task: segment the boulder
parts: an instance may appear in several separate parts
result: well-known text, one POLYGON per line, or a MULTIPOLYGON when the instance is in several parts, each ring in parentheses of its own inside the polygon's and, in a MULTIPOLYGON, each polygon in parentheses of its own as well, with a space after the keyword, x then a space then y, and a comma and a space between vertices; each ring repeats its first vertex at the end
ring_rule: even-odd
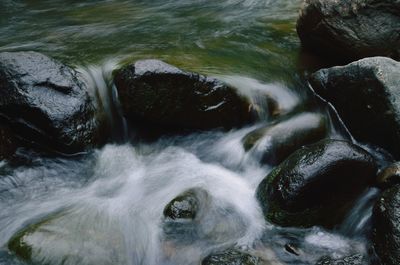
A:
POLYGON ((100 122, 100 116, 97 112, 93 102, 88 93, 85 83, 80 80, 77 72, 69 67, 42 54, 34 52, 2 52, 0 56, 0 115, 1 121, 9 126, 18 137, 29 143, 33 143, 42 147, 65 153, 73 153, 82 151, 99 143, 101 138, 99 130, 100 122))
POLYGON ((400 162, 396 162, 382 169, 378 174, 377 179, 377 186, 383 189, 389 188, 395 185, 396 184, 400 184, 400 162))
POLYGON ((400 2, 396 0, 342 0, 338 1, 326 0, 305 0, 300 12, 300 16, 297 23, 297 31, 304 48, 311 51, 334 59, 341 62, 349 62, 366 57, 377 56, 385 56, 400 60, 400 31, 398 26, 400 23, 400 2))
POLYGON ((238 250, 233 249, 229 249, 224 251, 212 254, 206 257, 201 263, 203 265, 256 265, 261 264, 260 258, 251 255, 238 250))
POLYGON ((303 113, 277 123, 272 125, 268 125, 251 132, 244 137, 242 141, 246 151, 250 151, 253 156, 260 160, 261 163, 265 163, 271 165, 276 165, 283 161, 288 156, 302 146, 316 142, 322 139, 326 136, 328 126, 325 117, 319 114, 313 113, 303 113))
POLYGON ((338 112, 343 121, 355 138, 360 141, 374 144, 385 148, 396 157, 400 158, 400 91, 399 87, 400 81, 400 63, 389 58, 379 57, 373 57, 360 60, 345 66, 335 67, 321 70, 313 74, 310 79, 310 82, 315 91, 324 98, 332 103, 338 112))
POLYGON ((362 192, 374 179, 376 172, 376 164, 371 155, 363 149, 349 142, 336 140, 323 140, 317 143, 299 149, 273 170, 259 185, 256 194, 267 220, 282 226, 295 226, 308 227, 316 225, 331 227, 340 221, 350 203, 359 196, 362 192))
POLYGON ((385 191, 374 206, 372 218, 373 222, 373 242, 377 254, 380 258, 383 265, 396 265, 400 264, 400 192, 400 185, 397 185, 385 191))
POLYGON ((169 131, 194 130, 203 130, 217 128, 229 129, 241 126, 252 121, 254 117, 251 105, 246 99, 239 95, 235 89, 224 84, 216 79, 193 73, 183 71, 173 66, 158 60, 142 60, 116 71, 114 82, 116 86, 124 115, 135 125, 143 125, 169 131))

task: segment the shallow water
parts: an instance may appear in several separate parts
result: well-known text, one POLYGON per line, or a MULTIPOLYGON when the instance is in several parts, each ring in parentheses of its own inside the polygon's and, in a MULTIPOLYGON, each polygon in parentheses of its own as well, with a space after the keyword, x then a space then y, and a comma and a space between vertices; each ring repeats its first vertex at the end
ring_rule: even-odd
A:
POLYGON ((307 229, 279 228, 265 222, 254 194, 258 184, 272 168, 260 165, 254 157, 244 151, 241 141, 245 134, 271 121, 262 95, 267 94, 279 103, 279 108, 282 115, 305 110, 323 113, 330 121, 330 138, 349 138, 334 111, 314 97, 301 77, 298 59, 300 47, 294 26, 301 0, 195 0, 179 1, 175 0, 133 1, 114 0, 82 1, 40 0, 35 1, 1 0, 0 5, 0 51, 35 50, 55 57, 78 68, 107 112, 113 131, 114 142, 98 150, 68 158, 44 157, 29 153, 25 154, 31 160, 28 166, 14 168, 3 161, 0 172, 0 265, 26 263, 8 251, 7 243, 17 233, 40 223, 40 230, 29 240, 37 249, 32 250, 33 264, 183 264, 197 264, 212 251, 234 246, 256 253, 272 264, 313 264, 323 255, 338 257, 350 254, 368 252, 369 244, 365 237, 368 232, 372 201, 377 192, 370 189, 361 197, 342 225, 329 232, 317 227, 307 229), (136 130, 127 126, 119 114, 111 81, 111 72, 124 62, 143 58, 159 58, 183 68, 215 76, 234 86, 257 106, 262 119, 258 124, 228 132, 213 131, 176 137, 165 137, 153 143, 145 143, 127 138, 136 130), (165 205, 182 192, 194 187, 207 192, 202 198, 199 217, 193 222, 172 222, 162 216, 165 205), (287 243, 297 246, 301 255, 295 256, 284 249, 287 243))

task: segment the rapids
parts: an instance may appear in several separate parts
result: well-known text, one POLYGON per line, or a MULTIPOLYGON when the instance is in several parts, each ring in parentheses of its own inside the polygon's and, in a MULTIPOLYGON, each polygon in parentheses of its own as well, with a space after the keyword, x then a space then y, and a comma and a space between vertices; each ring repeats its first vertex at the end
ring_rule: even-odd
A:
POLYGON ((171 0, 140 1, 112 0, 77 1, 47 0, 38 1, 2 0, 0 4, 0 51, 34 50, 48 54, 76 66, 91 87, 91 92, 105 110, 113 131, 112 141, 101 149, 68 157, 50 157, 19 149, 20 155, 28 162, 23 166, 15 167, 2 161, 0 167, 0 265, 29 264, 8 251, 8 242, 22 231, 37 229, 35 235, 28 240, 37 247, 31 253, 34 264, 65 265, 107 264, 180 265, 199 264, 203 258, 214 251, 234 246, 257 253, 272 264, 314 264, 322 256, 340 257, 370 251, 370 243, 366 235, 369 228, 372 204, 378 192, 373 189, 367 190, 349 213, 343 224, 329 231, 316 227, 308 229, 280 228, 266 222, 254 194, 258 184, 272 168, 261 164, 252 156, 244 151, 241 140, 247 133, 269 122, 267 107, 261 96, 267 94, 277 101, 283 114, 306 108, 325 115, 330 122, 330 138, 351 139, 332 108, 315 96, 301 77, 298 56, 300 47, 294 28, 300 0, 189 0, 185 1, 171 0), (144 142, 137 139, 134 127, 128 125, 120 113, 117 94, 111 80, 112 71, 125 61, 143 58, 159 58, 183 68, 215 76, 239 89, 240 93, 250 98, 259 111, 262 120, 251 126, 226 132, 212 131, 181 136, 166 136, 154 142, 144 142), (200 204, 200 216, 194 222, 173 222, 163 217, 163 209, 174 197, 193 187, 207 191, 200 204), (299 257, 284 249, 287 244, 294 245, 300 252, 299 257))

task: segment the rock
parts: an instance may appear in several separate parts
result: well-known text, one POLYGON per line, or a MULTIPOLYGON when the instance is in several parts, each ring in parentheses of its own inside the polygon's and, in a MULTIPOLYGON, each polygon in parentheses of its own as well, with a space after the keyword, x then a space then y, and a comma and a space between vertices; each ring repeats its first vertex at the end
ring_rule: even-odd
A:
POLYGON ((342 0, 338 1, 326 0, 305 0, 301 10, 297 25, 297 31, 302 43, 303 47, 313 52, 317 52, 327 57, 329 57, 341 62, 349 62, 366 57, 377 56, 387 56, 396 59, 400 59, 400 31, 398 26, 400 23, 400 2, 395 0, 342 0))
POLYGON ((215 253, 208 256, 200 263, 203 265, 256 265, 261 264, 260 259, 249 254, 233 249, 229 249, 222 252, 215 253))
POLYGON ((350 203, 372 182, 376 172, 376 166, 373 157, 363 149, 346 141, 332 140, 324 140, 317 143, 299 149, 278 166, 261 182, 257 190, 257 197, 261 204, 264 214, 268 220, 282 226, 296 226, 309 227, 315 225, 330 227, 340 221, 350 203))
POLYGON ((347 256, 343 258, 339 259, 334 259, 330 257, 323 257, 317 261, 316 265, 365 265, 369 263, 367 262, 366 262, 363 256, 364 255, 356 254, 355 255, 347 256))
POLYGON ((287 252, 292 254, 296 256, 300 256, 300 252, 298 248, 293 245, 289 243, 286 243, 284 247, 287 252))
POLYGON ((377 184, 379 188, 385 189, 389 188, 397 184, 400 184, 400 162, 397 162, 390 165, 383 169, 378 173, 377 180, 377 184))
POLYGON ((227 129, 240 126, 250 122, 254 119, 252 108, 248 101, 237 94, 236 90, 215 79, 193 73, 185 72, 175 67, 158 60, 142 60, 122 68, 116 72, 114 81, 119 94, 119 99, 125 116, 134 124, 142 124, 169 131, 192 130, 203 130, 221 127, 227 129))
POLYGON ((357 140, 374 144, 385 148, 398 158, 400 157, 400 92, 399 88, 400 76, 400 63, 388 58, 380 57, 374 57, 361 60, 342 67, 335 67, 321 70, 312 75, 310 82, 315 91, 324 98, 332 103, 350 131, 357 140))
POLYGON ((278 164, 284 160, 288 156, 302 146, 316 142, 324 138, 327 133, 327 121, 323 115, 312 113, 303 113, 296 116, 273 125, 269 125, 258 129, 247 134, 242 141, 245 149, 247 151, 251 150, 252 155, 259 159, 263 163, 274 165, 278 164))
POLYGON ((199 199, 201 200, 200 196, 207 196, 207 192, 200 189, 192 189, 185 192, 174 199, 165 207, 164 212, 164 216, 173 219, 195 219, 196 216, 199 210, 199 206, 200 202, 199 199))
POLYGON ((372 218, 373 222, 373 241, 376 252, 380 258, 383 265, 396 265, 400 264, 400 192, 400 185, 397 185, 385 191, 374 206, 372 218))
POLYGON ((82 151, 99 143, 101 138, 99 130, 99 116, 89 95, 85 83, 79 80, 78 75, 74 70, 42 54, 34 52, 2 52, 0 56, 0 117, 13 131, 19 137, 30 143, 32 142, 42 147, 66 153, 72 153, 82 151))
POLYGON ((105 265, 110 264, 128 264, 126 254, 127 248, 125 238, 119 222, 102 215, 97 212, 84 209, 85 212, 64 212, 49 216, 38 222, 30 225, 15 234, 9 241, 7 245, 9 250, 14 254, 28 263, 33 264, 64 265, 67 264, 105 265))
POLYGON ((14 136, 13 133, 8 126, 0 125, 0 160, 9 159, 15 152, 17 148, 17 140, 14 136))

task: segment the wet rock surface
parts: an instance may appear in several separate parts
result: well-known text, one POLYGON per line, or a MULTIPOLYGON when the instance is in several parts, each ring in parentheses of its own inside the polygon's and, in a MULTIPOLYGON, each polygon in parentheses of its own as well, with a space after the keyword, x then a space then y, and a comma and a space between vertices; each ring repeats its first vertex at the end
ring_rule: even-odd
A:
POLYGON ((345 66, 323 69, 312 75, 310 82, 315 91, 324 98, 332 103, 348 128, 355 138, 360 141, 374 144, 385 148, 398 158, 400 154, 400 90, 398 89, 400 80, 400 63, 388 58, 380 57, 373 57, 360 60, 345 66))
POLYGON ((376 252, 384 265, 391 265, 400 264, 400 189, 400 185, 397 185, 385 191, 374 206, 372 219, 373 221, 373 241, 376 252))
POLYGON ((86 85, 78 78, 78 74, 72 69, 42 54, 34 52, 2 52, 0 56, 0 115, 3 123, 8 124, 14 133, 27 142, 45 148, 54 149, 59 152, 72 153, 82 151, 99 143, 104 136, 100 136, 98 129, 100 121, 93 102, 89 96, 86 85))
POLYGON ((283 161, 288 156, 302 146, 316 142, 322 139, 326 136, 328 127, 326 119, 322 115, 313 113, 303 113, 282 121, 276 124, 263 127, 251 132, 244 137, 242 141, 246 151, 250 151, 253 156, 259 158, 260 162, 272 165, 276 165, 283 161))
POLYGON ((239 95, 236 90, 213 78, 207 77, 193 73, 183 71, 173 66, 158 60, 143 60, 122 68, 116 72, 114 81, 117 88, 124 115, 131 121, 134 126, 141 123, 154 127, 159 130, 175 131, 184 130, 203 130, 217 128, 229 129, 235 127, 241 126, 254 120, 254 114, 248 101, 239 95))
POLYGON ((397 184, 400 184, 400 162, 396 162, 382 169, 377 176, 377 186, 383 189, 389 188, 397 184))
POLYGON ((400 1, 390 0, 343 0, 339 1, 323 0, 305 0, 297 24, 297 31, 303 46, 310 51, 335 59, 337 61, 348 62, 365 57, 376 56, 387 56, 396 59, 400 59, 400 33, 398 26, 400 23, 400 1))
POLYGON ((330 226, 334 225, 342 218, 343 212, 350 202, 356 198, 374 179, 376 172, 376 165, 371 155, 363 149, 346 141, 330 140, 324 140, 302 148, 296 151, 270 173, 260 184, 256 193, 267 219, 272 222, 284 226, 298 226, 307 227, 315 225, 330 226))
POLYGON ((164 216, 173 219, 195 219, 196 215, 199 210, 199 196, 207 196, 206 191, 193 189, 187 191, 173 199, 164 209, 164 216))
POLYGON ((348 256, 340 259, 336 259, 329 257, 323 257, 317 261, 316 265, 365 265, 369 264, 367 263, 362 255, 356 254, 357 255, 348 256))
POLYGON ((233 249, 229 249, 222 252, 212 254, 205 258, 201 263, 203 265, 259 265, 263 264, 259 258, 243 252, 233 249))

